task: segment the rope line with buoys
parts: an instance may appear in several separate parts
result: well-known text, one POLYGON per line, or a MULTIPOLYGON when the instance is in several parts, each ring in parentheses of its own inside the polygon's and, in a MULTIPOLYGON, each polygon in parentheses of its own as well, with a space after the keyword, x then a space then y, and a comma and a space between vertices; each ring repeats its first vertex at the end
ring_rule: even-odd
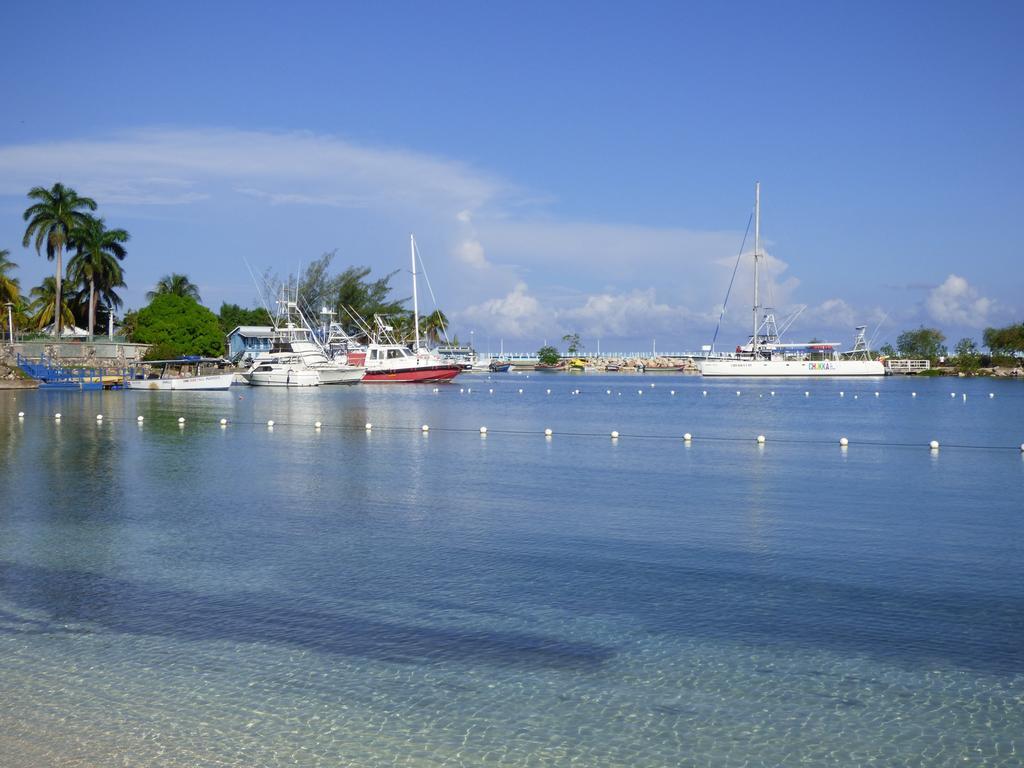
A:
MULTIPOLYGON (((419 426, 381 426, 367 422, 362 425, 330 424, 318 420, 313 422, 282 422, 271 419, 263 421, 231 420, 222 417, 205 420, 193 418, 189 423, 184 416, 169 416, 166 422, 157 419, 156 423, 175 424, 183 430, 186 424, 219 425, 223 430, 230 426, 265 427, 270 433, 277 427, 313 429, 317 432, 332 430, 355 433, 376 431, 433 433, 491 435, 562 437, 573 438, 610 438, 616 443, 620 438, 644 441, 682 441, 688 445, 694 442, 724 442, 747 443, 753 438, 745 437, 701 434, 697 438, 690 432, 679 434, 631 433, 615 430, 600 432, 576 431, 557 431, 547 426, 543 430, 481 427, 433 427, 427 424, 419 426)), ((854 441, 843 435, 837 441, 844 451, 853 445, 880 448, 922 448, 922 443, 886 441, 866 439, 854 441)), ((943 448, 961 450, 1018 451, 1024 454, 1024 443, 1018 446, 969 444, 965 443, 942 443, 943 448)), ((135 421, 140 429, 149 424, 143 416, 121 418, 97 413, 93 422, 99 429, 111 423, 128 423, 135 421)), ((827 439, 788 437, 772 438, 771 443, 786 445, 835 445, 836 438, 827 439)), ((766 435, 758 434, 753 439, 760 448, 769 443, 766 435)), ((939 441, 933 439, 923 446, 936 453, 940 447, 939 441)), ((55 413, 51 416, 55 423, 64 423, 65 414, 55 413)), ((22 425, 26 419, 24 412, 17 412, 17 421, 22 425)))

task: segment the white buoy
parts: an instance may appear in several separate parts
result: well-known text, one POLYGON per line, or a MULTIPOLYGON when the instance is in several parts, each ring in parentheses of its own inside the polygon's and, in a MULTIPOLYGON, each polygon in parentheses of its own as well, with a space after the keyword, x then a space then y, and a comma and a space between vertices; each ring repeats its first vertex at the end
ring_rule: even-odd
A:
POLYGON ((551 389, 546 389, 546 394, 550 395, 551 393, 551 389))
POLYGON ((545 428, 544 433, 546 437, 550 437, 554 434, 551 428, 545 428))
POLYGON ((654 388, 656 385, 653 383, 651 383, 650 386, 650 388, 654 388))
POLYGON ((938 441, 933 439, 930 443, 930 448, 933 450, 938 450, 940 445, 938 441))
POLYGON ((523 389, 521 388, 519 389, 518 390, 518 394, 523 394, 523 389))
POLYGON ((489 388, 488 392, 490 393, 488 394, 493 394, 493 388, 489 388))
POLYGON ((619 435, 619 431, 614 430, 612 431, 611 431, 610 435, 612 439, 618 439, 619 435))
POLYGON ((229 421, 225 418, 221 418, 219 422, 221 427, 226 427, 229 421))
POLYGON ((687 432, 683 436, 684 441, 689 442, 693 439, 691 433, 687 432))
POLYGON ((186 420, 185 419, 184 417, 179 417, 178 419, 178 423, 180 424, 184 424, 186 420))
POLYGON ((102 422, 103 418, 104 418, 102 414, 97 414, 96 417, 95 416, 97 422, 102 422))
POLYGON ((481 426, 479 430, 480 434, 482 435, 486 435, 488 430, 486 426, 481 426))
POLYGON ((911 393, 911 396, 916 398, 917 394, 916 391, 911 393))
POLYGON ((271 428, 273 427, 275 423, 274 420, 268 420, 266 423, 267 427, 271 428))
POLYGON ((372 423, 370 422, 366 422, 364 426, 365 430, 367 431, 371 431, 373 427, 372 423))
POLYGON ((606 392, 607 395, 611 395, 611 390, 609 389, 607 389, 606 392))
POLYGON ((1024 452, 1024 444, 1023 442, 1020 446, 1020 449, 1023 454, 1024 452))
POLYGON ((848 446, 848 439, 845 437, 841 437, 839 441, 840 446, 844 447, 848 446))
POLYGON ((805 397, 809 397, 809 391, 805 391, 804 393, 805 397))
POLYGON ((874 395, 876 398, 880 396, 880 394, 877 390, 876 392, 875 390, 874 395))
POLYGON ((759 398, 762 398, 763 400, 763 393, 759 393, 759 398))
POLYGON ((429 425, 425 424, 423 424, 421 428, 421 432, 425 433, 429 432, 429 425))
POLYGON ((438 393, 439 392, 439 388, 436 387, 432 389, 434 393, 438 393))
POLYGON ((955 392, 951 392, 950 395, 951 397, 955 398, 956 394, 955 392))
POLYGON ((845 393, 844 391, 840 391, 839 394, 840 397, 845 397, 845 393))
POLYGON ((859 399, 859 395, 856 395, 855 393, 854 397, 855 401, 857 399, 859 399))
POLYGON ((61 413, 57 412, 59 413, 55 413, 54 418, 54 419, 59 421, 61 418, 61 413))
POLYGON ((137 418, 137 422, 141 424, 142 423, 144 422, 144 416, 140 415, 137 418))
POLYGON ((18 414, 18 418, 24 418, 25 415, 23 411, 19 411, 18 414))
POLYGON ((675 391, 676 390, 670 390, 670 395, 673 396, 676 394, 675 391))
POLYGON ((741 391, 737 390, 736 393, 737 396, 739 396, 741 395, 741 391))
POLYGON ((459 389, 460 394, 465 392, 464 388, 460 388, 460 391, 459 389))
POLYGON ((775 391, 770 391, 770 396, 774 397, 775 395, 775 391))
POLYGON ((967 395, 968 394, 964 393, 962 395, 962 400, 965 401, 966 401, 967 397, 967 395))
POLYGON ((993 393, 989 393, 989 398, 991 399, 995 397, 995 394, 993 393))
POLYGON ((707 395, 707 391, 705 390, 703 391, 702 392, 702 396, 706 397, 707 395))
POLYGON ((320 430, 322 426, 322 424, 319 420, 314 423, 314 427, 316 430, 320 430))
POLYGON ((472 390, 472 388, 467 388, 467 394, 471 394, 472 390))
POLYGON ((757 443, 760 444, 764 444, 766 440, 765 436, 763 435, 758 435, 757 438, 757 443))

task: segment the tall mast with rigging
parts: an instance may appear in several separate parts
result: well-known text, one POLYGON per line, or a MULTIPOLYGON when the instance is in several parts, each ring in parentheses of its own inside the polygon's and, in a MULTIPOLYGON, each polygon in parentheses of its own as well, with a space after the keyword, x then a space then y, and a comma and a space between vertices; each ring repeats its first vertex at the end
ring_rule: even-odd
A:
POLYGON ((759 308, 758 281, 758 265, 759 255, 760 211, 759 192, 760 186, 759 181, 755 183, 755 213, 754 211, 755 225, 754 262, 754 289, 753 322, 751 346, 751 354, 753 359, 756 359, 758 352, 759 308))
POLYGON ((419 339, 419 325, 418 306, 417 283, 416 256, 416 249, 414 235, 410 233, 411 264, 412 266, 412 286, 414 310, 414 345, 413 349, 418 352, 420 346, 419 339))

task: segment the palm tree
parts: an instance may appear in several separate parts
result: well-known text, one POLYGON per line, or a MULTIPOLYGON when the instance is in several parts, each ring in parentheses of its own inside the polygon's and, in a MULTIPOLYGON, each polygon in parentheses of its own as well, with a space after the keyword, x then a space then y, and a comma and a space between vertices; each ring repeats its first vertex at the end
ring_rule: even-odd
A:
POLYGON ((122 301, 112 289, 124 286, 123 271, 118 262, 125 258, 126 252, 123 244, 131 238, 124 229, 106 229, 103 218, 87 217, 86 222, 72 230, 69 243, 76 248, 76 253, 69 261, 68 268, 69 278, 83 285, 88 285, 88 333, 93 336, 96 316, 97 292, 108 307, 119 307, 122 301))
POLYGON ((192 298, 197 302, 201 301, 198 287, 193 283, 189 279, 186 275, 176 273, 172 273, 162 277, 157 283, 154 289, 146 294, 146 299, 151 300, 160 295, 169 294, 192 298))
MULTIPOLYGON (((32 288, 30 292, 30 302, 28 309, 32 321, 36 328, 41 330, 54 321, 54 313, 58 302, 55 277, 45 277, 41 285, 32 288)), ((61 312, 61 320, 66 323, 73 324, 74 316, 72 311, 62 297, 60 302, 61 312)))
POLYGON ((8 302, 18 304, 20 300, 20 287, 18 279, 8 276, 6 273, 19 265, 9 260, 9 251, 6 249, 0 249, 0 306, 8 302))
POLYGON ((420 332, 432 343, 437 345, 448 324, 448 320, 445 314, 439 309, 435 309, 435 311, 420 319, 420 332))
MULTIPOLYGON (((33 187, 28 194, 29 199, 37 201, 23 213, 23 220, 28 223, 23 240, 23 247, 28 247, 34 236, 36 253, 40 255, 45 242, 47 259, 56 259, 54 301, 58 301, 62 295, 61 284, 63 272, 62 254, 72 230, 83 223, 87 216, 82 209, 95 210, 97 206, 93 199, 79 196, 76 191, 57 182, 48 190, 43 187, 33 187)), ((55 303, 53 313, 57 317, 53 335, 60 336, 63 313, 58 311, 55 303)))

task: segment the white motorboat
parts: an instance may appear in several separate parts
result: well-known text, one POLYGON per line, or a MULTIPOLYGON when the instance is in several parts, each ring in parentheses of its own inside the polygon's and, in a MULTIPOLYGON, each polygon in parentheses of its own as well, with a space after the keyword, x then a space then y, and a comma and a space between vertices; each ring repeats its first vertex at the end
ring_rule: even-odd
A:
POLYGON ((217 358, 186 357, 172 360, 149 361, 145 363, 152 368, 151 373, 142 378, 129 378, 124 381, 125 389, 160 391, 216 390, 226 390, 233 384, 235 373, 231 371, 225 372, 221 369, 227 364, 223 359, 217 358))
POLYGON ((320 386, 321 381, 319 373, 315 370, 308 367, 297 354, 269 354, 260 356, 246 373, 245 377, 251 386, 296 387, 320 386))
MULTIPOLYGON (((857 327, 853 350, 846 353, 839 352, 837 342, 784 343, 772 310, 760 304, 758 289, 758 265, 763 256, 760 252, 760 205, 759 182, 755 187, 754 297, 752 334, 746 345, 737 346, 734 353, 722 354, 711 353, 697 362, 703 376, 736 377, 826 377, 885 376, 884 364, 871 356, 865 336, 866 325, 857 327)), ((784 323, 783 331, 793 322, 795 315, 784 323)))

